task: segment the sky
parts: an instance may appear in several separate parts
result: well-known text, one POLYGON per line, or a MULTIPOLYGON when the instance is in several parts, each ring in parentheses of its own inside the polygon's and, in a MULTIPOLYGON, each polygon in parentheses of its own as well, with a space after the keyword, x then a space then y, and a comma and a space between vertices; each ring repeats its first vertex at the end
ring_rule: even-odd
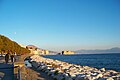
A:
POLYGON ((118 0, 0 0, 0 34, 6 36, 20 44, 29 45, 35 45, 41 48, 50 50, 54 51, 71 50, 73 51, 83 49, 106 49, 114 47, 120 47, 120 1, 118 0))

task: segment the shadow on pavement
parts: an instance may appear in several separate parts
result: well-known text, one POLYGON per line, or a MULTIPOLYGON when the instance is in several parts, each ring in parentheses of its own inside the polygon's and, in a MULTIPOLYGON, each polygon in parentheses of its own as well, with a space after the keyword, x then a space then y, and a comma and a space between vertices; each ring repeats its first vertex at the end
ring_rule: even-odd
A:
POLYGON ((7 63, 0 63, 0 72, 4 74, 5 75, 0 75, 1 79, 0 77, 0 80, 16 80, 14 77, 14 64, 10 63, 6 64, 7 63))

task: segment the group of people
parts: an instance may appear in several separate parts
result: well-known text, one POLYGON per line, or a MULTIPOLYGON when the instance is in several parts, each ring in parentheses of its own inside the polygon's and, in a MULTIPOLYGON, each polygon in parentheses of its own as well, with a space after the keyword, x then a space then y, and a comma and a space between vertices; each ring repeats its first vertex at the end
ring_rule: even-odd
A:
POLYGON ((12 63, 15 62, 15 54, 13 54, 7 53, 5 56, 5 62, 8 63, 9 61, 10 58, 12 63))

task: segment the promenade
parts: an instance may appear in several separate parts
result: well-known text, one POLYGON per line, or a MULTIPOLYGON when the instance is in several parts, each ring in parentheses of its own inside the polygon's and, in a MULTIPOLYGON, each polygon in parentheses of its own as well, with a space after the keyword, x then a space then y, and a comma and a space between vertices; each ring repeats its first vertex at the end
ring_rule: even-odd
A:
POLYGON ((28 54, 29 55, 25 55, 19 56, 17 57, 17 61, 12 64, 9 60, 9 63, 7 64, 5 63, 4 58, 5 57, 0 57, 0 80, 20 80, 18 79, 25 80, 53 80, 51 77, 40 71, 34 68, 29 68, 25 67, 24 63, 24 59, 29 56, 32 56, 28 54), (21 71, 19 73, 18 69, 19 70, 21 71), (19 65, 19 68, 18 67, 19 65))
POLYGON ((14 73, 14 64, 10 63, 6 64, 3 59, 3 57, 0 57, 0 80, 15 80, 14 73))

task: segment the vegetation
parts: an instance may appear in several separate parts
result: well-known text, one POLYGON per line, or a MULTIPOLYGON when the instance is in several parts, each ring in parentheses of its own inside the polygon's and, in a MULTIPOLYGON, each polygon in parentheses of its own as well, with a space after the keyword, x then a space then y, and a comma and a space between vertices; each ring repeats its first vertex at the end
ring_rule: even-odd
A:
POLYGON ((6 37, 2 35, 0 35, 0 53, 3 53, 1 54, 6 53, 13 53, 20 54, 21 55, 22 54, 29 53, 31 52, 27 49, 22 47, 15 42, 6 37))

